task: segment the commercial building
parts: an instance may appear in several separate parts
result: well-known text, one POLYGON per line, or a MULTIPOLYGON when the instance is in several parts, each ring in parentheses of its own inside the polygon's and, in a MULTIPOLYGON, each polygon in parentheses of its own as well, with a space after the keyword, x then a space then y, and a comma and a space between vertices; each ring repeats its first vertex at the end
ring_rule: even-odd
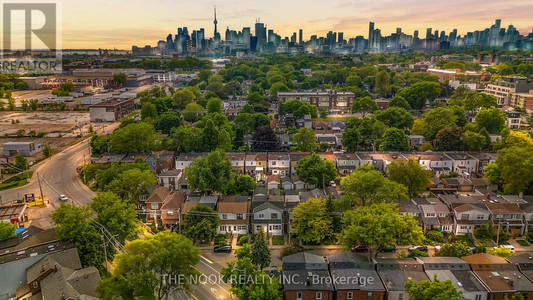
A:
POLYGON ((280 104, 290 100, 298 99, 306 103, 316 106, 319 111, 327 110, 330 113, 349 113, 352 105, 355 99, 355 94, 351 92, 342 92, 334 90, 327 90, 329 91, 313 92, 282 92, 278 93, 278 101, 280 104))
POLYGON ((111 99, 94 105, 89 106, 90 118, 91 122, 114 122, 134 111, 135 107, 134 103, 134 99, 111 99))
POLYGON ((516 76, 517 77, 507 77, 502 80, 496 81, 492 84, 488 84, 484 91, 484 93, 495 96, 497 100, 499 106, 510 105, 511 94, 516 93, 529 93, 530 90, 533 90, 533 83, 531 83, 525 78, 520 77, 516 76))
POLYGON ((8 142, 3 144, 3 151, 5 156, 13 156, 17 154, 28 157, 43 151, 43 142, 35 142, 8 142))
POLYGON ((509 105, 516 108, 517 107, 524 111, 530 113, 533 108, 533 89, 526 93, 511 93, 510 98, 509 105))

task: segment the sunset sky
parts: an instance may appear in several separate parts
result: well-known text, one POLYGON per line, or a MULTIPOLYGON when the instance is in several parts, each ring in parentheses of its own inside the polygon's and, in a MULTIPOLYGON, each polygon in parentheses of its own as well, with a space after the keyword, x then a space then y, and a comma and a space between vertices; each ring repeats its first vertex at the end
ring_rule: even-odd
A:
POLYGON ((237 30, 248 27, 254 28, 255 19, 260 17, 262 22, 283 36, 289 35, 303 27, 305 40, 312 34, 323 35, 330 30, 344 33, 345 39, 359 35, 368 36, 368 22, 373 20, 386 36, 394 31, 396 27, 401 27, 405 33, 412 34, 415 29, 420 30, 421 36, 425 37, 425 27, 448 31, 457 28, 461 35, 468 31, 489 27, 496 18, 501 18, 503 27, 513 24, 524 35, 532 31, 533 21, 533 4, 532 0, 400 0, 244 0, 209 1, 205 0, 186 1, 180 0, 64 0, 62 4, 63 8, 63 48, 106 48, 131 49, 131 45, 156 45, 157 41, 166 37, 169 33, 176 34, 176 28, 186 26, 191 31, 201 27, 205 28, 207 38, 213 34, 213 6, 217 5, 218 26, 223 38, 226 27, 237 30))

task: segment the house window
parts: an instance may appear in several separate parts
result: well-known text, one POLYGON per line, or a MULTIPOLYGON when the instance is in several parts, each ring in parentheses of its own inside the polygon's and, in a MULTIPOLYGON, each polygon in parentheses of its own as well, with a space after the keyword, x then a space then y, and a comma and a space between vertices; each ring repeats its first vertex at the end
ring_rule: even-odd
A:
POLYGON ((276 165, 276 161, 273 161, 272 164, 273 165, 275 166, 276 165))
POLYGON ((302 300, 303 298, 302 297, 302 293, 301 292, 297 292, 296 296, 296 300, 302 300))
POLYGON ((347 299, 349 300, 353 300, 353 292, 348 292, 347 295, 347 299))
POLYGON ((243 215, 241 214, 237 214, 237 219, 243 219, 243 215))
POLYGON ((172 216, 174 215, 174 211, 170 210, 168 210, 167 213, 167 215, 172 216))
POLYGON ((158 209, 159 207, 160 206, 156 203, 152 203, 151 208, 154 209, 158 209))
POLYGON ((484 215, 477 215, 476 219, 477 217, 477 220, 483 220, 484 219, 484 215))
POLYGON ((281 230, 281 225, 270 225, 269 228, 271 231, 277 231, 281 230))
POLYGON ((39 284, 38 281, 34 281, 33 284, 33 288, 38 288, 39 284))
POLYGON ((467 214, 462 214, 461 217, 462 220, 468 220, 469 219, 469 215, 467 214))
POLYGON ((222 214, 222 219, 225 220, 227 219, 227 214, 222 214))
POLYGON ((368 292, 367 296, 367 300, 372 300, 373 298, 373 293, 372 292, 368 292))
POLYGON ((404 300, 404 295, 405 294, 401 293, 400 292, 398 300, 399 299, 400 300, 404 300))
POLYGON ((278 214, 276 213, 272 213, 271 215, 271 219, 278 219, 278 214))
POLYGON ((481 300, 482 299, 482 295, 475 295, 475 300, 481 300))
POLYGON ((322 300, 322 292, 316 292, 316 300, 322 300))
POLYGON ((226 231, 226 227, 227 226, 224 225, 220 226, 220 231, 226 231))
POLYGON ((258 215, 259 220, 260 219, 264 219, 264 213, 263 215, 262 213, 258 215))

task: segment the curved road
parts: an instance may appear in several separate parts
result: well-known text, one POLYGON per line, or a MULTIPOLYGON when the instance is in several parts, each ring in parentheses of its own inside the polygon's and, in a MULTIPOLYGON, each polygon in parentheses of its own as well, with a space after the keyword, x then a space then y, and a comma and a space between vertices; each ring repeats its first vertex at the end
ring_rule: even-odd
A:
POLYGON ((91 190, 80 180, 76 171, 77 166, 82 165, 85 159, 90 160, 89 149, 89 138, 77 144, 72 146, 53 156, 49 159, 39 163, 36 167, 31 169, 34 173, 30 183, 22 187, 8 190, 0 192, 1 203, 8 203, 14 200, 23 198, 26 193, 34 193, 36 197, 40 196, 38 178, 39 174, 44 196, 54 206, 58 206, 59 202, 58 198, 60 194, 66 195, 70 200, 79 205, 87 205, 96 194, 91 190))

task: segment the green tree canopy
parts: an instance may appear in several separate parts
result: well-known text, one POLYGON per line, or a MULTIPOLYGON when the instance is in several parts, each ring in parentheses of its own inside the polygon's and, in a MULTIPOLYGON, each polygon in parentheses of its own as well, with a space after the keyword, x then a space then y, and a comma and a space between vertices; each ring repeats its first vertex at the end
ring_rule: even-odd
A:
POLYGON ((364 97, 360 97, 355 99, 353 105, 352 103, 351 111, 354 113, 359 113, 362 115, 363 119, 367 114, 372 113, 378 110, 379 110, 379 108, 375 100, 368 96, 364 97))
POLYGON ((410 149, 409 142, 407 136, 403 130, 396 128, 388 128, 385 132, 379 144, 379 149, 382 151, 409 151, 410 149))
POLYGON ((330 181, 337 179, 337 171, 334 165, 331 161, 324 160, 320 155, 315 153, 311 155, 300 159, 296 168, 296 174, 301 177, 301 179, 307 183, 315 185, 319 187, 323 187, 329 185, 330 181))
POLYGON ((156 133, 154 126, 147 123, 142 122, 138 123, 133 123, 121 128, 116 129, 110 137, 110 147, 112 151, 120 153, 139 152, 144 153, 148 153, 156 149, 157 141, 161 140, 160 136, 156 133))
POLYGON ((214 238, 216 234, 216 229, 220 222, 217 214, 212 208, 201 204, 196 206, 187 213, 184 218, 185 228, 183 234, 193 241, 196 244, 202 241, 207 242, 211 242, 214 238))
POLYGON ((405 283, 405 291, 407 291, 409 295, 409 299, 414 300, 466 300, 467 298, 463 297, 461 292, 457 290, 457 289, 450 280, 440 281, 436 278, 433 281, 425 280, 417 282, 410 280, 405 283))
POLYGON ((484 128, 490 133, 499 133, 504 128, 507 117, 505 113, 500 110, 496 108, 489 109, 483 108, 477 114, 475 118, 475 123, 479 129, 484 128))
POLYGON ((399 202, 408 200, 407 188, 399 183, 391 181, 385 177, 382 173, 374 169, 374 167, 367 163, 360 166, 350 175, 342 179, 341 184, 343 191, 343 195, 349 199, 353 206, 358 202, 364 206, 367 204, 378 203, 386 203, 399 202))
POLYGON ((414 198, 420 196, 420 195, 430 183, 430 181, 433 175, 431 170, 425 170, 416 159, 410 159, 408 160, 397 160, 390 163, 387 168, 390 180, 394 181, 407 187, 409 198, 414 198))
POLYGON ((316 151, 318 144, 314 131, 305 127, 303 127, 298 130, 298 133, 294 134, 293 138, 293 142, 294 142, 298 151, 309 152, 316 151))
POLYGON ((195 247, 189 239, 176 233, 167 231, 156 235, 133 241, 125 246, 125 252, 117 255, 114 262, 114 268, 110 277, 103 277, 99 282, 96 290, 103 299, 113 299, 117 298, 128 299, 167 299, 170 292, 178 288, 189 289, 191 276, 200 276, 195 267, 200 261, 201 250, 195 247), (177 280, 169 280, 171 278, 177 280))
POLYGON ((199 157, 193 160, 190 166, 186 167, 184 174, 191 190, 201 191, 205 191, 210 194, 214 192, 224 193, 230 185, 232 180, 232 169, 230 160, 225 157, 225 152, 218 150, 210 153, 206 156, 199 157))
POLYGON ((294 219, 291 222, 291 230, 296 233, 299 239, 305 243, 315 243, 319 244, 324 242, 328 239, 332 237, 333 233, 332 220, 326 213, 326 200, 319 198, 310 198, 305 202, 299 203, 293 210, 292 214, 294 219))
POLYGON ((384 246, 415 244, 421 243, 424 239, 423 233, 416 220, 412 216, 408 215, 402 217, 399 213, 395 205, 381 203, 368 206, 358 207, 352 210, 345 212, 342 221, 344 228, 339 236, 340 242, 347 251, 354 245, 361 243, 366 244, 369 248, 369 260, 374 252, 377 255, 379 247, 384 246))

